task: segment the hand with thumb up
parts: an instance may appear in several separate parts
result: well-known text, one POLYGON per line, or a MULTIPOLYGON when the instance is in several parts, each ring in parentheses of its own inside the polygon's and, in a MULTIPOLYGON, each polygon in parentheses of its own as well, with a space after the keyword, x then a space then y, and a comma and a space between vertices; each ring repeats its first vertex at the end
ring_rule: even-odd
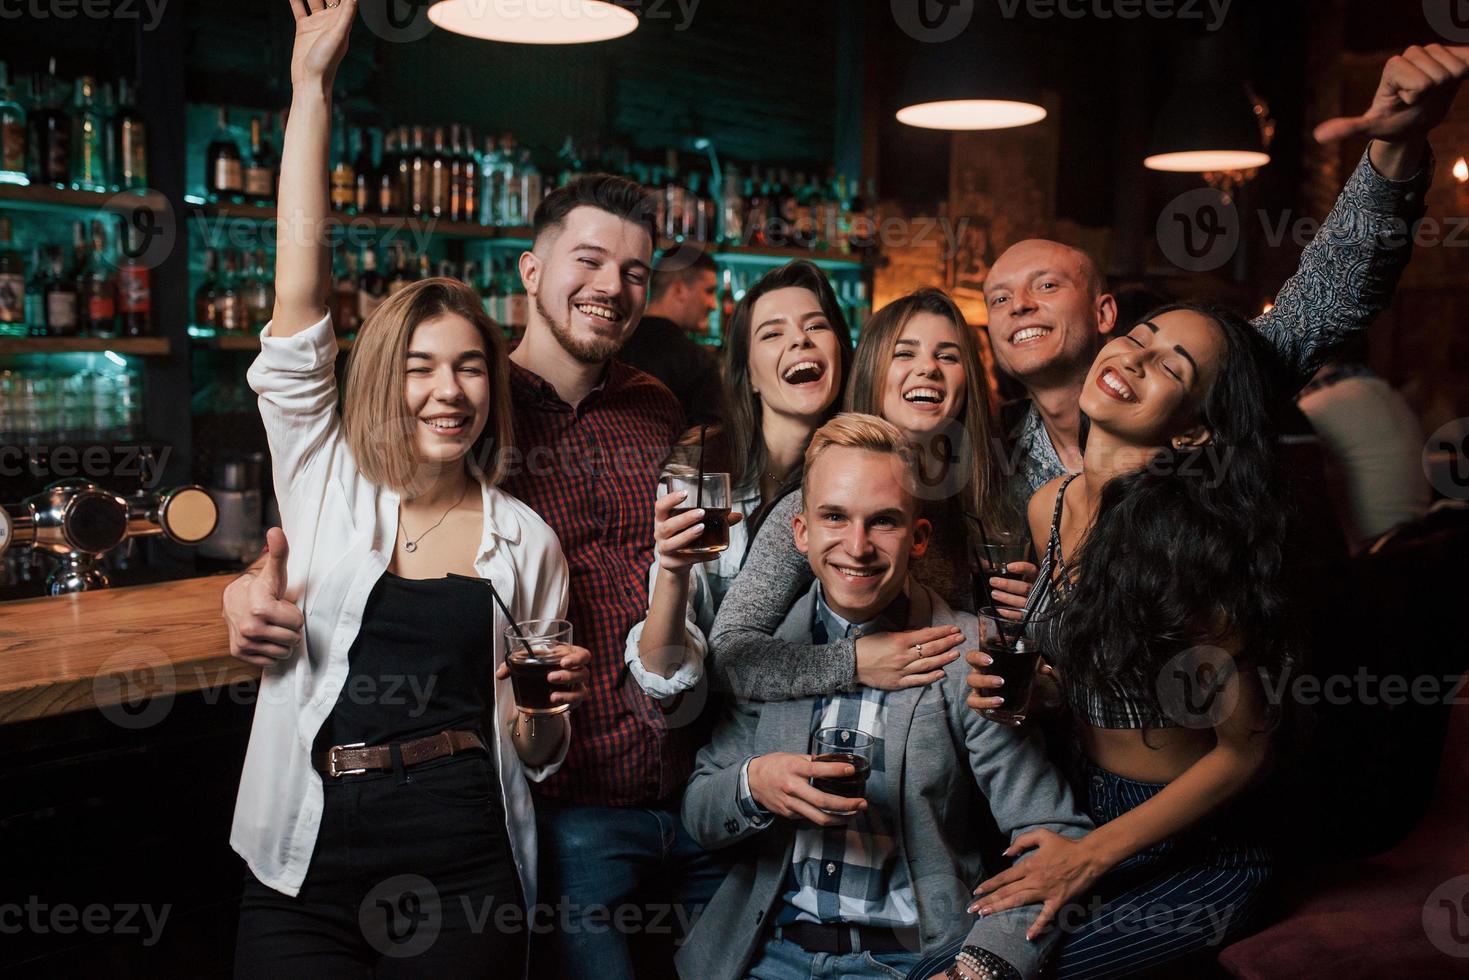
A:
POLYGON ((301 638, 305 620, 297 606, 286 599, 288 544, 283 530, 272 527, 267 533, 267 548, 262 561, 226 587, 223 596, 223 614, 229 628, 231 656, 251 665, 269 666, 289 656, 301 638))

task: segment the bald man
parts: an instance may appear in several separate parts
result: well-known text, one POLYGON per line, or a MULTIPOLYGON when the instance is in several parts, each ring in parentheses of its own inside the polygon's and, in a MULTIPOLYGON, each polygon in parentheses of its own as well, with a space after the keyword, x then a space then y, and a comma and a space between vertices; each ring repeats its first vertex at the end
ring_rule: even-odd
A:
MULTIPOLYGON (((1290 393, 1302 386, 1338 347, 1361 333, 1388 303, 1412 250, 1409 229, 1422 215, 1434 165, 1426 136, 1444 117, 1465 74, 1469 48, 1414 47, 1387 62, 1370 110, 1364 116, 1326 121, 1315 132, 1322 142, 1363 135, 1374 138, 1322 227, 1302 255, 1297 273, 1283 285, 1272 310, 1253 322, 1280 354, 1290 393)), ((1079 396, 1086 373, 1105 338, 1117 325, 1117 304, 1090 256, 1061 242, 1036 239, 1013 244, 994 264, 985 283, 989 338, 1000 368, 1023 384, 1029 397, 1011 431, 1015 464, 1011 487, 1021 507, 1037 488, 1058 476, 1081 469, 1079 396)))

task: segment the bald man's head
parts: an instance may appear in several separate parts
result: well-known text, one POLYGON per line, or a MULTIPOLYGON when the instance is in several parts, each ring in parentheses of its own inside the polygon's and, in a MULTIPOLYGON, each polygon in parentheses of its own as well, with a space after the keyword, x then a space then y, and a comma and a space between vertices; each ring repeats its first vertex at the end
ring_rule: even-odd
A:
POLYGON ((1043 239, 1028 239, 1012 245, 996 260, 984 284, 989 317, 989 335, 999 366, 1031 389, 1081 381, 1104 335, 1115 326, 1116 306, 1094 261, 1085 252, 1064 243, 1043 239))

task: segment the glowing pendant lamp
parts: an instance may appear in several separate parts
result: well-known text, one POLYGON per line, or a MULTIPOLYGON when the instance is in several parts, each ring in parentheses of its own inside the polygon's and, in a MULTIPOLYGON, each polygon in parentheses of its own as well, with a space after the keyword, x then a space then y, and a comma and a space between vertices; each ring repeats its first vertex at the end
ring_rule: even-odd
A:
POLYGON ((972 27, 951 41, 915 45, 911 48, 905 81, 901 88, 897 121, 913 127, 954 131, 1005 129, 1033 124, 1046 118, 1039 87, 1032 82, 1030 67, 991 30, 972 27))
POLYGON ((1243 171, 1261 167, 1270 162, 1261 126, 1262 118, 1242 84, 1221 81, 1185 85, 1170 96, 1156 120, 1143 165, 1150 170, 1193 173, 1243 171))
POLYGON ((578 44, 610 40, 627 35, 638 27, 638 17, 633 11, 612 0, 518 0, 512 3, 493 0, 441 0, 428 10, 429 21, 444 30, 479 39, 524 44, 578 44))

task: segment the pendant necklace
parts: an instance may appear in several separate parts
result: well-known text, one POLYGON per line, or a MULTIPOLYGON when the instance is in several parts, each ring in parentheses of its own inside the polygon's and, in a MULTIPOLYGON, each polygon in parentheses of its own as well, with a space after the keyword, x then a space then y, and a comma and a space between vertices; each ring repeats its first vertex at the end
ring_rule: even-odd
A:
MULTIPOLYGON (((420 541, 444 522, 450 512, 457 508, 466 496, 469 488, 467 481, 459 499, 446 510, 443 516, 431 527, 414 539, 408 539, 406 528, 402 528, 405 539, 405 550, 410 553, 415 552, 420 541)), ((400 515, 400 527, 402 527, 402 521, 400 515)))

